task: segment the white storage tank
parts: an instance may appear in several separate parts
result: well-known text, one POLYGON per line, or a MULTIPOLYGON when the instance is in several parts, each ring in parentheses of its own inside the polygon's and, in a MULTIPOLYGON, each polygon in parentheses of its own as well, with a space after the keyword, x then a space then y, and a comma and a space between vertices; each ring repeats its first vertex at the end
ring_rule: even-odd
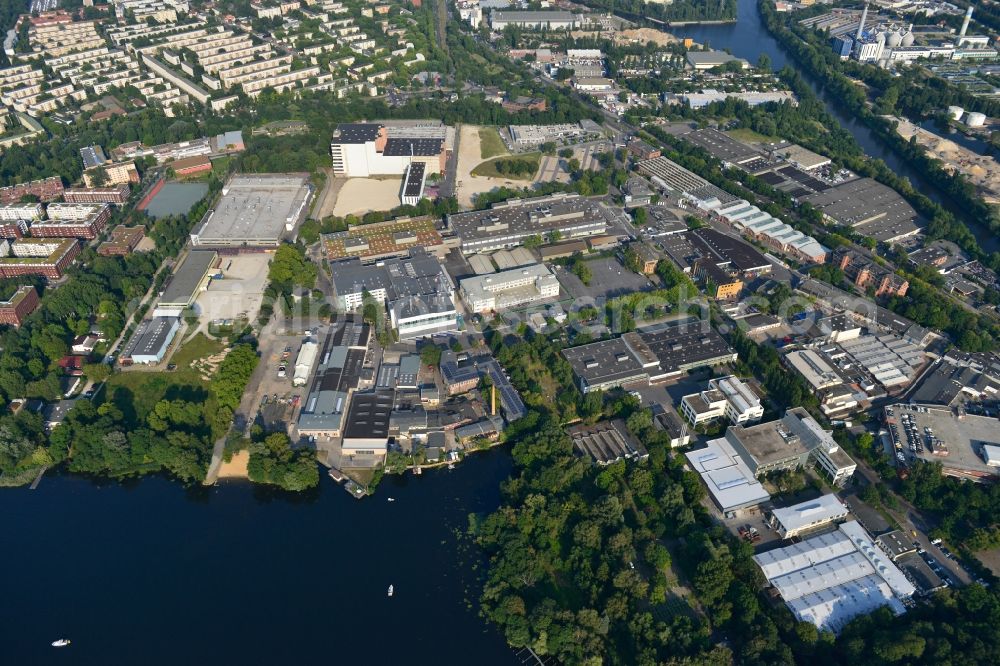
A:
POLYGON ((964 113, 964 109, 959 106, 948 106, 948 113, 949 117, 953 120, 960 120, 964 113))
POLYGON ((972 127, 981 127, 985 124, 986 118, 985 114, 977 112, 970 112, 966 118, 966 122, 967 126, 972 127))

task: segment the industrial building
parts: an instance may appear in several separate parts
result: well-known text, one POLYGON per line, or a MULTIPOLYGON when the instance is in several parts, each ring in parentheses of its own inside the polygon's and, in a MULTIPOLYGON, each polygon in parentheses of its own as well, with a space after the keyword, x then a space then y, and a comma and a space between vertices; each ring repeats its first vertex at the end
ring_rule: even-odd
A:
POLYGON ((770 499, 770 495, 757 479, 741 457, 726 438, 718 438, 708 442, 706 447, 685 453, 686 458, 694 471, 700 476, 715 504, 726 514, 758 506, 770 499))
POLYGON ((509 26, 540 30, 570 30, 576 27, 579 22, 578 16, 566 11, 505 11, 493 10, 490 15, 490 25, 493 31, 500 31, 509 26))
POLYGON ((831 262, 839 268, 849 280, 862 290, 872 290, 876 298, 886 296, 905 296, 909 286, 908 280, 889 269, 884 267, 857 251, 846 247, 842 247, 834 251, 831 257, 831 262))
POLYGON ((209 210, 190 235, 194 247, 246 248, 277 247, 286 236, 290 236, 307 214, 313 190, 306 174, 239 174, 232 177, 222 189, 222 195, 214 209, 209 210))
POLYGON ((659 375, 651 379, 674 379, 695 368, 716 366, 736 361, 737 354, 717 331, 709 326, 706 321, 692 324, 663 326, 644 330, 639 334, 642 340, 658 361, 659 375))
POLYGON ((732 62, 739 63, 742 68, 747 69, 751 66, 748 61, 738 58, 726 52, 713 50, 701 51, 689 50, 686 55, 688 66, 697 71, 701 71, 708 70, 725 65, 732 62))
POLYGON ((156 312, 164 316, 180 316, 183 310, 192 306, 198 295, 206 286, 209 280, 210 273, 216 268, 218 256, 214 250, 191 250, 175 269, 158 300, 156 312))
POLYGON ((526 199, 512 199, 494 204, 487 210, 451 214, 447 216, 447 225, 460 237, 462 253, 470 254, 514 247, 522 244, 526 238, 534 236, 546 241, 556 234, 562 239, 580 238, 605 234, 609 224, 610 213, 598 202, 573 194, 558 193, 551 195, 526 199))
POLYGON ((343 310, 355 310, 362 307, 365 293, 387 306, 391 322, 401 339, 410 339, 443 332, 458 330, 458 314, 454 298, 454 284, 437 258, 414 246, 406 257, 392 258, 377 264, 366 265, 355 259, 331 263, 331 280, 337 306, 343 310))
POLYGON ((124 365, 141 364, 147 365, 161 363, 170 345, 180 326, 179 318, 174 317, 155 317, 144 320, 140 323, 132 337, 123 349, 118 361, 124 365))
POLYGON ((745 383, 735 376, 729 376, 710 379, 706 390, 684 396, 681 401, 681 411, 691 424, 696 426, 702 423, 711 422, 724 417, 734 424, 745 424, 759 421, 764 412, 759 396, 745 383))
POLYGON ((906 611, 905 603, 917 590, 857 521, 850 521, 839 525, 836 531, 818 535, 795 544, 755 555, 754 559, 773 588, 777 591, 798 620, 810 622, 820 630, 837 632, 855 617, 872 612, 885 605, 898 615, 906 611))
POLYGON ((616 419, 611 421, 604 421, 591 425, 573 426, 567 430, 577 454, 590 459, 595 463, 602 466, 623 460, 634 461, 645 460, 648 456, 648 452, 642 444, 630 434, 623 420, 616 419))
POLYGON ((447 349, 441 355, 440 370, 445 387, 450 395, 458 395, 475 389, 479 384, 482 377, 488 376, 493 386, 499 395, 504 417, 508 423, 527 415, 527 409, 520 396, 497 361, 489 354, 478 354, 456 353, 447 349))
POLYGON ((443 245, 443 239, 433 220, 426 218, 399 218, 388 222, 353 225, 346 231, 332 233, 323 235, 323 244, 329 261, 335 261, 349 257, 358 257, 366 261, 374 261, 395 256, 405 256, 412 247, 428 249, 443 245))
POLYGON ((312 340, 307 340, 301 344, 295 362, 292 382, 293 386, 304 386, 312 375, 313 367, 319 354, 319 344, 312 340))
POLYGON ((394 401, 394 390, 377 390, 367 392, 354 392, 351 397, 343 431, 342 452, 343 457, 359 457, 367 459, 383 459, 387 452, 390 422, 394 401))
POLYGON ((491 274, 474 276, 460 281, 460 292, 464 301, 472 312, 482 313, 491 312, 500 312, 513 308, 559 296, 559 281, 543 263, 531 265, 491 274))
POLYGON ((426 177, 426 171, 425 164, 421 162, 413 162, 408 165, 404 174, 400 195, 402 204, 407 205, 417 205, 423 196, 426 177))
POLYGON ((365 358, 372 341, 371 330, 368 324, 347 317, 332 323, 316 360, 311 387, 305 398, 296 428, 301 435, 326 440, 331 440, 340 436, 344 425, 344 420, 351 394, 358 388, 365 358))
POLYGON ((771 472, 804 467, 812 459, 836 486, 843 485, 854 473, 857 465, 839 446, 833 438, 831 432, 825 430, 801 406, 787 410, 782 419, 749 427, 733 425, 727 429, 725 438, 740 455, 754 475, 758 477, 771 472))
POLYGON ((820 529, 832 523, 845 521, 849 515, 849 509, 835 494, 829 493, 815 499, 809 500, 788 507, 772 509, 768 517, 768 523, 778 534, 783 539, 791 539, 806 533, 820 529))
POLYGON ((808 195, 801 198, 820 210, 829 221, 853 229, 857 232, 881 242, 894 243, 913 237, 921 233, 922 221, 918 214, 908 202, 894 190, 870 178, 857 178, 831 187, 822 192, 808 195))
POLYGON ((426 175, 443 173, 454 144, 454 130, 441 124, 425 124, 341 123, 335 130, 330 144, 333 173, 343 177, 367 177, 379 175, 402 175, 406 173, 411 163, 423 163, 426 175))

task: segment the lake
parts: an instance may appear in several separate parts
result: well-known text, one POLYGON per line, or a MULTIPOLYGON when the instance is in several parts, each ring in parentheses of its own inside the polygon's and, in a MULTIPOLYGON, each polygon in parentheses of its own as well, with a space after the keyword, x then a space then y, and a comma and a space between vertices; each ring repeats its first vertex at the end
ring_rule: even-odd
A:
POLYGON ((478 618, 477 552, 460 543, 455 532, 466 528, 468 512, 489 512, 499 505, 499 483, 509 475, 512 460, 504 449, 472 455, 453 470, 430 471, 419 477, 387 477, 375 496, 358 502, 324 475, 318 492, 308 497, 289 497, 239 482, 189 490, 162 477, 101 486, 81 477, 47 474, 37 490, 5 490, 0 497, 0 521, 6 534, 4 600, 0 607, 5 664, 286 664, 309 663, 366 664, 477 664, 510 666, 518 663, 498 632, 478 618), (50 642, 63 636, 73 641, 68 648, 51 649, 50 642), (389 583, 396 587, 391 600, 386 594, 389 583))

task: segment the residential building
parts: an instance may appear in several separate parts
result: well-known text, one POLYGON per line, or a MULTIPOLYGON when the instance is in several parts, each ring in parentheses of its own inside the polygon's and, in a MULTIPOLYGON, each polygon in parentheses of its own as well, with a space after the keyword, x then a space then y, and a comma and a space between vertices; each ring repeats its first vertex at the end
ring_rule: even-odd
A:
POLYGON ((112 186, 122 184, 131 184, 140 182, 140 176, 133 162, 112 163, 108 162, 84 172, 83 177, 86 187, 91 188, 95 187, 112 186), (101 169, 105 175, 103 183, 100 183, 97 175, 101 169))
POLYGON ((38 294, 33 286, 23 286, 18 288, 10 298, 5 301, 0 301, 0 324, 16 326, 20 326, 26 317, 36 309, 40 303, 38 294))
POLYGON ((116 186, 99 188, 70 188, 65 190, 63 194, 65 201, 69 203, 105 203, 121 205, 126 203, 131 193, 131 189, 128 183, 123 183, 116 186))
POLYGON ((37 275, 52 279, 59 279, 81 250, 79 242, 74 238, 61 239, 24 238, 9 244, 9 251, 14 256, 8 257, 5 252, 0 253, 0 279, 31 275, 37 275))

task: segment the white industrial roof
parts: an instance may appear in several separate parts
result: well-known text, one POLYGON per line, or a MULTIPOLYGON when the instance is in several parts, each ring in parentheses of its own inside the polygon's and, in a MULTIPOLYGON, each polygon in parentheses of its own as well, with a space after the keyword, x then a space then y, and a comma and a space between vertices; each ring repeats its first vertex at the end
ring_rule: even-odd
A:
POLYGON ((983 444, 983 456, 985 463, 989 466, 1000 466, 1000 446, 989 444, 983 444))
POLYGON ((777 589, 798 619, 813 622, 819 629, 838 630, 852 618, 888 604, 897 614, 906 610, 901 601, 912 596, 916 589, 856 520, 839 525, 839 531, 820 535, 789 546, 753 556, 771 584, 777 589))
POLYGON ((772 513, 785 529, 786 531, 793 532, 820 521, 830 521, 848 515, 848 508, 833 494, 827 494, 818 498, 783 508, 774 509, 772 513))
POLYGON ((769 494, 757 480, 746 464, 725 438, 710 440, 706 448, 689 452, 685 454, 693 468, 699 474, 718 505, 724 511, 762 503, 770 498, 769 494))

